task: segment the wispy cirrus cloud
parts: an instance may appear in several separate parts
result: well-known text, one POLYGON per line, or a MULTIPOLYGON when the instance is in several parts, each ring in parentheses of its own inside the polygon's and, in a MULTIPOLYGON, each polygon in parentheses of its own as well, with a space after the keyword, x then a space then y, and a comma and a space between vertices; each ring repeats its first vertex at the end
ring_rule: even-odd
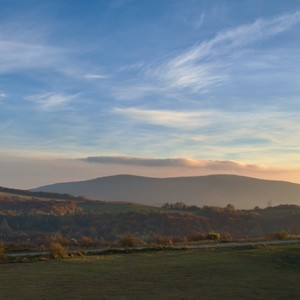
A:
POLYGON ((64 108, 70 104, 76 99, 78 98, 79 94, 75 94, 69 95, 53 93, 44 93, 46 94, 42 94, 34 95, 26 97, 26 99, 37 105, 40 109, 47 110, 51 110, 60 109, 64 108))
MULTIPOLYGON (((102 74, 93 73, 91 65, 86 64, 75 55, 87 51, 84 45, 79 49, 67 45, 54 43, 51 37, 56 30, 55 26, 45 27, 45 24, 38 26, 25 18, 21 26, 14 23, 15 22, 0 23, 0 38, 0 73, 17 72, 20 74, 27 70, 31 71, 32 78, 34 73, 46 69, 48 73, 54 72, 56 77, 59 75, 63 79, 73 78, 90 79, 103 79, 108 77, 102 74)), ((49 73, 47 79, 49 84, 50 77, 49 73)), ((43 77, 38 79, 42 81, 43 77)))
POLYGON ((141 83, 133 82, 125 83, 127 84, 122 84, 119 86, 114 87, 111 92, 111 93, 115 99, 120 100, 128 100, 139 99, 137 100, 144 99, 146 96, 151 95, 164 95, 165 98, 168 92, 166 88, 158 86, 149 82, 139 82, 141 83))
POLYGON ((142 69, 144 66, 144 64, 142 63, 132 63, 134 64, 129 64, 122 66, 118 69, 119 72, 134 71, 138 71, 142 69))
POLYGON ((176 110, 164 110, 140 108, 136 107, 120 108, 113 108, 112 113, 119 115, 132 120, 140 124, 149 124, 161 126, 178 128, 183 127, 187 129, 200 128, 206 126, 211 126, 217 131, 222 131, 227 130, 227 136, 230 136, 229 132, 243 131, 252 129, 257 131, 257 124, 261 124, 261 132, 265 131, 275 135, 283 132, 288 133, 293 128, 299 128, 299 115, 295 112, 284 112, 275 107, 274 108, 266 106, 267 107, 262 106, 258 109, 255 105, 253 108, 246 111, 243 110, 229 111, 214 109, 204 109, 180 111, 176 110))
MULTIPOLYGON (((188 91, 194 93, 202 93, 221 85, 230 80, 230 70, 240 56, 243 56, 254 44, 277 35, 288 30, 300 22, 300 10, 292 13, 284 14, 267 19, 258 19, 252 23, 219 32, 214 38, 202 42, 170 59, 161 62, 157 65, 148 66, 145 70, 146 77, 153 80, 152 83, 156 86, 161 88, 164 92, 168 89, 175 89, 188 91)), ((149 91, 145 90, 145 94, 149 91)))
POLYGON ((285 112, 277 110, 272 110, 268 107, 261 107, 246 111, 230 111, 212 110, 188 111, 182 112, 166 110, 151 110, 135 108, 131 108, 115 109, 114 112, 125 118, 126 126, 129 126, 141 128, 140 135, 133 135, 130 140, 132 144, 137 138, 139 141, 135 147, 141 148, 147 153, 148 146, 143 147, 142 145, 149 145, 151 140, 151 149, 156 156, 155 149, 157 148, 175 156, 184 154, 194 157, 199 155, 207 159, 214 152, 214 158, 222 160, 222 158, 264 162, 274 165, 278 164, 283 165, 291 165, 290 161, 298 160, 297 155, 299 154, 300 144, 294 137, 295 132, 300 130, 299 115, 297 112, 285 112), (149 136, 151 132, 147 125, 153 125, 160 126, 160 133, 154 137, 149 136))
POLYGON ((110 76, 106 75, 99 74, 87 73, 89 74, 85 74, 82 76, 84 79, 88 79, 92 80, 97 79, 95 80, 100 79, 106 79, 110 76))
POLYGON ((64 50, 60 49, 50 46, 28 41, 19 41, 10 37, 2 37, 0 31, 0 72, 5 72, 23 69, 27 68, 27 69, 47 67, 56 65, 61 59, 64 50))
POLYGON ((133 108, 114 108, 113 111, 114 113, 122 115, 130 119, 143 123, 174 128, 178 128, 182 127, 189 128, 201 127, 206 125, 210 123, 210 118, 214 113, 211 111, 188 112, 165 110, 150 110, 137 108, 131 107, 133 108))
MULTIPOLYGON (((242 64, 246 67, 260 65, 260 68, 265 69, 268 62, 268 67, 273 66, 274 62, 269 63, 265 58, 249 56, 249 51, 252 51, 257 45, 261 46, 263 41, 269 39, 289 30, 300 22, 300 11, 295 12, 279 15, 272 18, 260 18, 251 23, 239 26, 226 30, 221 31, 211 38, 198 43, 192 47, 180 52, 175 55, 169 55, 163 58, 147 64, 142 64, 138 63, 122 67, 119 71, 131 71, 136 68, 136 77, 126 78, 125 82, 120 81, 111 91, 113 97, 123 100, 142 100, 149 96, 159 96, 165 98, 175 99, 185 95, 194 94, 198 95, 212 91, 234 80, 236 69, 240 69, 242 64)), ((200 17, 201 23, 204 17, 200 17)))

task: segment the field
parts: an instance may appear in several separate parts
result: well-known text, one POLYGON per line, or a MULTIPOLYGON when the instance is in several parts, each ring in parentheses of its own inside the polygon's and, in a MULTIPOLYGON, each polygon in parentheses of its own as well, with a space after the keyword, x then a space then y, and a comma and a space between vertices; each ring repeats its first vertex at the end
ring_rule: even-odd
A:
POLYGON ((300 291, 300 244, 294 245, 223 249, 205 250, 172 251, 80 257, 60 260, 54 260, 31 263, 10 263, 0 264, 0 299, 6 300, 23 299, 138 299, 299 299, 300 291))

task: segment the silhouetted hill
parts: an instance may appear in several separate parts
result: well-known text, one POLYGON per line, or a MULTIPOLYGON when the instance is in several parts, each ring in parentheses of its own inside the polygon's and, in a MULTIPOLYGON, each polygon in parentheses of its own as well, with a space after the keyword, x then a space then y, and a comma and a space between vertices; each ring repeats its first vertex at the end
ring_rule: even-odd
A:
POLYGON ((49 199, 68 200, 72 200, 77 201, 86 200, 81 197, 76 197, 72 195, 64 193, 42 192, 44 191, 33 191, 17 189, 2 187, 0 187, 0 197, 2 193, 3 194, 7 194, 17 196, 35 197, 36 198, 49 199))
POLYGON ((160 205, 167 202, 173 203, 178 202, 183 202, 188 205, 194 205, 201 206, 205 205, 216 206, 224 206, 230 203, 239 208, 252 208, 255 206, 266 207, 270 202, 272 205, 285 204, 295 204, 300 205, 300 184, 278 181, 265 180, 235 175, 215 175, 192 177, 162 178, 152 178, 128 175, 118 175, 114 176, 102 177, 91 180, 84 181, 52 184, 33 189, 32 191, 39 191, 71 194, 77 196, 83 196, 92 199, 111 201, 123 201, 134 202, 152 205, 160 205))

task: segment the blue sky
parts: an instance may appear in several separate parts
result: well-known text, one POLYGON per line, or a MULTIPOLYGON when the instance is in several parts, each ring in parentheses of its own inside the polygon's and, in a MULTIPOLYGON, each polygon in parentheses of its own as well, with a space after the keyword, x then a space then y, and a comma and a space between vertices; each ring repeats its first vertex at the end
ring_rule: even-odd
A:
POLYGON ((45 174, 43 182, 83 178, 74 177, 71 160, 78 165, 77 158, 83 159, 75 169, 87 177, 123 172, 160 176, 196 175, 215 172, 238 173, 267 178, 279 178, 300 182, 300 108, 300 1, 234 1, 216 1, 176 0, 172 1, 98 0, 34 0, 0 0, 0 166, 8 175, 2 174, 0 185, 34 186, 37 178, 41 178, 38 167, 45 169, 45 160, 64 159, 63 169, 54 168, 51 176, 45 174), (20 171, 21 160, 27 167, 22 167, 32 175, 25 180, 20 171), (83 160, 90 156, 98 159, 83 160))

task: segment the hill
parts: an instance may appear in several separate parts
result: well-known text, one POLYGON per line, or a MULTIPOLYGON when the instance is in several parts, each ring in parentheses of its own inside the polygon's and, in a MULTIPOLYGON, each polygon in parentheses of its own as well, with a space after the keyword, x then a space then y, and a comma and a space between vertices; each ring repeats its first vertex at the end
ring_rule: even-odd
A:
POLYGON ((230 205, 225 207, 207 206, 200 207, 185 205, 181 202, 165 205, 163 208, 125 202, 109 202, 84 199, 81 197, 68 200, 72 196, 68 195, 63 199, 64 194, 53 194, 46 192, 47 198, 35 197, 42 194, 18 190, 1 188, 0 193, 0 227, 1 239, 7 243, 13 243, 13 249, 28 248, 33 249, 49 245, 54 241, 58 241, 70 246, 81 244, 97 245, 102 246, 111 243, 118 246, 123 236, 130 235, 145 243, 157 242, 162 243, 176 242, 181 240, 196 241, 206 239, 212 233, 216 233, 226 240, 249 237, 254 238, 268 236, 272 237, 276 236, 282 237, 299 235, 300 230, 300 206, 292 205, 282 205, 261 209, 239 210, 230 205), (55 199, 56 195, 62 199, 55 199))
POLYGON ((133 202, 151 205, 161 205, 167 202, 172 203, 179 202, 183 202, 188 205, 194 205, 201 206, 205 205, 216 206, 224 206, 230 203, 239 208, 252 208, 256 206, 266 207, 269 204, 275 205, 282 204, 295 204, 300 205, 300 184, 281 181, 265 180, 248 177, 233 175, 215 175, 191 177, 163 178, 153 178, 129 175, 117 175, 115 176, 102 177, 90 180, 75 182, 60 183, 39 187, 31 190, 34 191, 39 191, 71 194, 77 196, 83 196, 94 200, 117 201, 133 202))
POLYGON ((88 212, 92 211, 98 213, 104 212, 111 213, 115 213, 135 211, 164 211, 164 209, 158 207, 127 202, 111 202, 90 200, 82 196, 78 197, 64 193, 36 192, 25 190, 2 187, 0 187, 0 216, 6 214, 21 214, 25 212, 30 213, 46 213, 50 212, 56 214, 57 207, 65 207, 65 212, 73 213, 75 208, 84 212, 88 212))
POLYGON ((72 200, 77 201, 86 200, 82 197, 76 197, 72 195, 64 193, 58 193, 38 191, 33 191, 17 189, 10 188, 4 187, 0 187, 0 200, 4 197, 8 196, 10 197, 17 196, 15 197, 20 197, 25 199, 33 197, 36 198, 43 200, 51 199, 51 200, 55 199, 62 200, 72 200))
MULTIPOLYGON (((6 225, 3 229, 3 216, 20 216, 25 215, 29 216, 36 215, 47 215, 58 216, 71 215, 79 213, 84 210, 77 204, 83 202, 82 198, 76 197, 70 195, 64 194, 51 193, 37 192, 33 192, 22 190, 0 187, 0 230, 3 235, 3 230, 11 227, 6 225)), ((5 218, 4 224, 6 224, 6 220, 5 218)))

